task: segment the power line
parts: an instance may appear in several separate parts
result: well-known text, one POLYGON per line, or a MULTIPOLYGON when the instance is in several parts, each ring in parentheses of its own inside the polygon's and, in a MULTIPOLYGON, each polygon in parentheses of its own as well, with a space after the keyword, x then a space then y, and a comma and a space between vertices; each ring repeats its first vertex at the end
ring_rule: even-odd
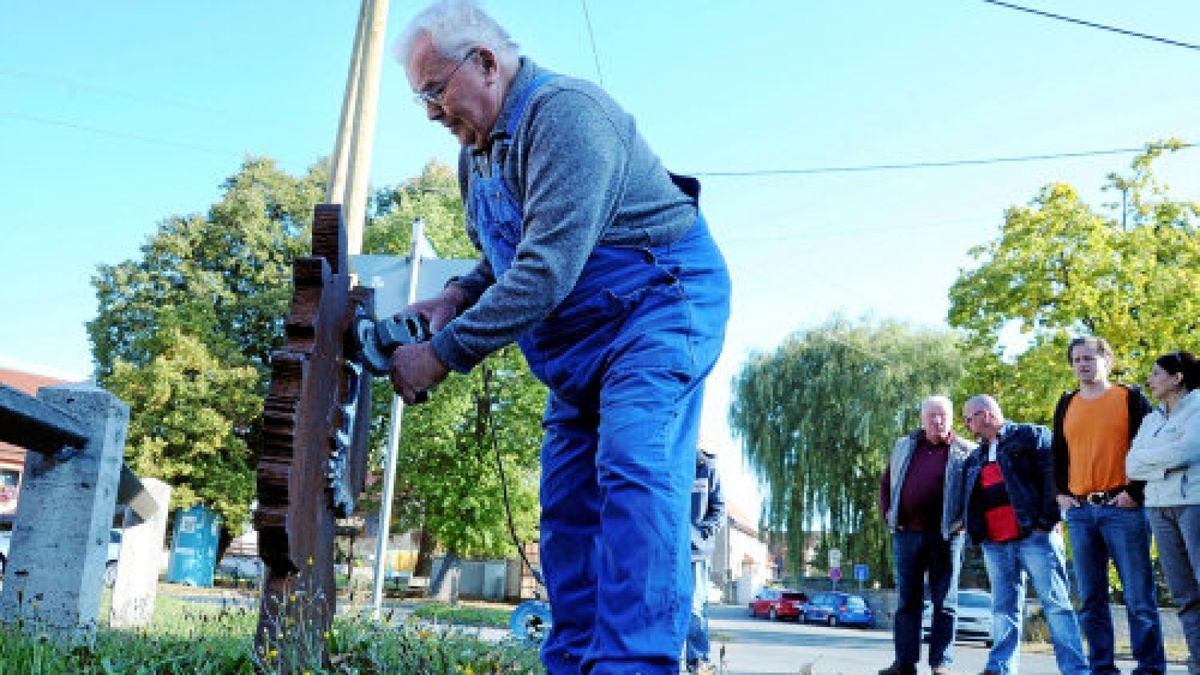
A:
MULTIPOLYGON (((768 169, 737 171, 708 171, 692 172, 691 175, 699 177, 752 177, 778 175, 796 175, 869 172, 879 171, 925 169, 1055 160, 1064 159, 1138 153, 1146 150, 1145 146, 1139 147, 1002 157, 984 158, 967 158, 959 159, 843 166, 836 166, 784 169, 768 169)), ((1183 143, 1179 149, 1186 149, 1196 147, 1194 143, 1183 143)))
POLYGON ((827 239, 868 235, 953 227, 959 228, 967 226, 975 227, 980 224, 967 217, 956 218, 956 219, 933 222, 925 222, 902 225, 881 225, 861 227, 787 233, 727 237, 718 237, 719 243, 723 246, 734 244, 752 244, 766 242, 784 242, 827 239))
POLYGON ((34 74, 0 67, 0 77, 24 80, 47 86, 60 86, 69 90, 76 89, 116 98, 121 98, 144 103, 148 103, 211 116, 215 115, 243 122, 259 122, 268 121, 264 116, 256 119, 224 110, 206 107, 161 97, 149 96, 117 89, 107 88, 56 75, 34 74))
POLYGON ((4 117, 46 125, 64 127, 87 132, 132 140, 150 144, 187 149, 212 154, 227 156, 243 156, 247 153, 239 153, 227 150, 222 150, 170 140, 111 130, 42 117, 9 112, 0 111, 0 117, 4 117))
POLYGON ((598 83, 602 88, 604 83, 600 65, 600 62, 596 45, 592 23, 588 9, 587 0, 581 0, 582 7, 586 22, 598 80, 598 83))
POLYGON ((1128 36, 1150 40, 1170 45, 1196 50, 1200 50, 1200 45, 1183 42, 1097 23, 1051 13, 998 0, 982 0, 986 3, 1049 18, 1112 32, 1128 36))

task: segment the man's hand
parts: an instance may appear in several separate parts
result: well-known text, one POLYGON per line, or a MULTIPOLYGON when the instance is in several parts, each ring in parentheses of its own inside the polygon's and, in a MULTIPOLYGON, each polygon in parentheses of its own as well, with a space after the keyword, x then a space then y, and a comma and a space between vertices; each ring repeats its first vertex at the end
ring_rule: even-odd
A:
POLYGON ((438 359, 429 342, 409 345, 402 345, 393 352, 389 376, 395 391, 408 405, 418 403, 418 396, 443 380, 448 375, 448 368, 438 359))
POLYGON ((428 323, 431 331, 436 333, 446 326, 449 322, 455 318, 465 299, 461 290, 456 285, 447 286, 438 296, 413 303, 407 308, 420 314, 428 323))
POLYGON ((1121 490, 1113 499, 1109 501, 1109 504, 1122 508, 1135 508, 1140 505, 1129 495, 1127 491, 1121 490))
POLYGON ((1072 495, 1064 494, 1057 494, 1056 499, 1061 510, 1066 510, 1077 507, 1081 504, 1072 495))

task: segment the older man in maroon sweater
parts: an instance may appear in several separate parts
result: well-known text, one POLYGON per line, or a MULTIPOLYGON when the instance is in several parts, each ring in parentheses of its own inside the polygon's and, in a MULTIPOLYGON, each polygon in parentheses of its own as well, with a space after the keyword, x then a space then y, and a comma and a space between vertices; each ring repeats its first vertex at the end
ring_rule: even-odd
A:
POLYGON ((915 675, 920 657, 920 638, 924 588, 927 576, 933 615, 927 660, 935 675, 948 674, 956 619, 958 579, 964 542, 963 466, 975 444, 956 437, 951 428, 953 404, 946 396, 931 396, 922 402, 920 412, 921 428, 897 440, 880 483, 879 503, 881 512, 892 533, 898 601, 893 628, 895 659, 880 675, 915 675))

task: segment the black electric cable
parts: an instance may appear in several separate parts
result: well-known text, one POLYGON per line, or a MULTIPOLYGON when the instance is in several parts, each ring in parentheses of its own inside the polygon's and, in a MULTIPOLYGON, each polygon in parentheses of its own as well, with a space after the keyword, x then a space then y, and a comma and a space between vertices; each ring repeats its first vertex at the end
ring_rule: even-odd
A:
POLYGON ((503 463, 495 431, 496 427, 492 411, 493 399, 491 393, 491 371, 484 362, 481 366, 481 372, 483 383, 483 390, 486 406, 487 423, 499 473, 508 528, 513 542, 516 547, 521 558, 535 579, 544 588, 545 582, 540 570, 534 567, 527 556, 523 544, 516 533, 513 521, 510 500, 503 463))
POLYGON ((583 11, 585 18, 596 70, 597 72, 598 83, 602 88, 604 83, 600 65, 600 61, 596 45, 592 23, 586 0, 581 0, 583 11))
MULTIPOLYGON (((794 175, 867 172, 940 168, 1013 163, 1067 159, 1146 152, 1146 146, 1136 147, 1026 155, 975 159, 971 158, 897 163, 782 169, 769 169, 738 171, 696 171, 688 174, 699 177, 752 177, 778 175, 794 175)), ((1179 149, 1187 149, 1195 147, 1194 143, 1183 143, 1179 149)))
POLYGON ((1196 50, 1200 50, 1200 45, 1188 43, 1102 24, 1073 18, 998 0, 983 0, 983 2, 1044 17, 1076 24, 1138 38, 1154 41, 1165 44, 1196 50))

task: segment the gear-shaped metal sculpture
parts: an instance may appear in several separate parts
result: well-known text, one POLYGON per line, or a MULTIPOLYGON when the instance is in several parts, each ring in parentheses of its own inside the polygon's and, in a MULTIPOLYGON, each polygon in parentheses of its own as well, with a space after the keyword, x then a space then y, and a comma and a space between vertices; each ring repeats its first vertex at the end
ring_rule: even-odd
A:
POLYGON ((373 290, 351 286, 345 233, 338 204, 315 206, 311 256, 294 261, 294 293, 287 322, 285 346, 272 355, 270 388, 264 406, 264 446, 257 470, 258 505, 252 518, 259 535, 259 552, 266 568, 256 642, 260 663, 290 672, 294 666, 324 662, 327 658, 325 637, 335 611, 334 560, 335 519, 349 515, 365 482, 371 377, 365 377, 354 348, 353 330, 354 316, 373 313, 373 290))

